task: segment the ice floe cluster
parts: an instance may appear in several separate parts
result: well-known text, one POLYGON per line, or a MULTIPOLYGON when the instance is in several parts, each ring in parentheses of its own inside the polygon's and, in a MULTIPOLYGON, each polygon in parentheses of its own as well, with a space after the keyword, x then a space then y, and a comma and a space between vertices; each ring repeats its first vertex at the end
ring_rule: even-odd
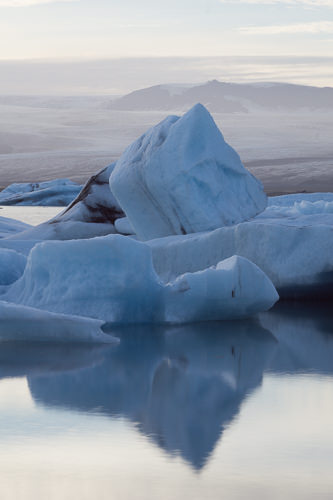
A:
POLYGON ((118 161, 94 175, 67 208, 53 219, 36 227, 31 227, 6 219, 0 219, 0 307, 1 317, 17 319, 13 330, 18 331, 26 320, 34 331, 38 317, 42 322, 59 316, 59 328, 50 333, 50 338, 60 340, 61 324, 67 333, 70 326, 74 334, 67 334, 65 339, 101 342, 113 339, 101 330, 104 322, 115 324, 142 323, 180 323, 248 317, 270 309, 280 296, 292 297, 329 295, 333 287, 333 194, 291 195, 267 199, 260 182, 244 168, 238 155, 226 142, 207 110, 202 105, 197 105, 182 117, 171 116, 152 128, 126 149, 118 161))

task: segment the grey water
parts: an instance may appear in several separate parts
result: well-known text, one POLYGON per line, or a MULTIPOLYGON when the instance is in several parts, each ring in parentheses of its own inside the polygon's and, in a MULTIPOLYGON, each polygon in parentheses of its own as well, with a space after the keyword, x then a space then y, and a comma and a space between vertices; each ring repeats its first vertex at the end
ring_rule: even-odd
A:
POLYGON ((302 304, 280 303, 271 311, 251 320, 168 327, 135 326, 110 330, 122 339, 118 346, 92 346, 10 343, 0 343, 0 497, 5 500, 84 499, 146 500, 193 499, 331 499, 333 492, 333 318, 331 304, 302 304))

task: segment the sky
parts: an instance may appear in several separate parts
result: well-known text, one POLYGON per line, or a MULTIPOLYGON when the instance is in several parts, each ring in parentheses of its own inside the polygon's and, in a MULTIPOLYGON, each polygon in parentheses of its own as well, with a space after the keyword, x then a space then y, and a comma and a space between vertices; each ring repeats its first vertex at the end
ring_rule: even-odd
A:
POLYGON ((142 87, 160 83, 203 82, 214 78, 227 81, 282 81, 332 87, 333 76, 333 0, 56 0, 0 0, 0 94, 119 94, 142 87))
POLYGON ((135 57, 166 57, 243 56, 333 56, 333 0, 57 0, 0 0, 0 60, 53 59, 66 59, 70 58, 89 59, 135 57))

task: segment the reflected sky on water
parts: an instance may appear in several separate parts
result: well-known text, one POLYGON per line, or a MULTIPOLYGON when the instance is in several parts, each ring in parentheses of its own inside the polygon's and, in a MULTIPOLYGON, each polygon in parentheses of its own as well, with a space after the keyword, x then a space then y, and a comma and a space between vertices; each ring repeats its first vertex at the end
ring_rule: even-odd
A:
POLYGON ((119 329, 114 333, 122 339, 118 346, 69 346, 38 344, 2 343, 0 347, 0 493, 2 499, 133 499, 182 499, 186 496, 192 499, 324 499, 333 497, 333 434, 333 317, 329 304, 316 305, 310 304, 300 305, 284 303, 253 321, 206 323, 168 328, 144 326, 119 329))

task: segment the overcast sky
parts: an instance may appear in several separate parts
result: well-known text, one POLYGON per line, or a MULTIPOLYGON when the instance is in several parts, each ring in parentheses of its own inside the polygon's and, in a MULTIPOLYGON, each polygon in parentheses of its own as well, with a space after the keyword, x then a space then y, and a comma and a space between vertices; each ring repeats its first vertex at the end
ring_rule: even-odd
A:
POLYGON ((57 0, 0 0, 0 59, 63 58, 98 58, 164 56, 279 55, 318 56, 333 56, 333 0, 57 0))
POLYGON ((118 94, 146 86, 162 83, 188 83, 203 82, 214 78, 227 81, 283 81, 333 87, 333 0, 79 0, 0 0, 0 94, 118 94))

